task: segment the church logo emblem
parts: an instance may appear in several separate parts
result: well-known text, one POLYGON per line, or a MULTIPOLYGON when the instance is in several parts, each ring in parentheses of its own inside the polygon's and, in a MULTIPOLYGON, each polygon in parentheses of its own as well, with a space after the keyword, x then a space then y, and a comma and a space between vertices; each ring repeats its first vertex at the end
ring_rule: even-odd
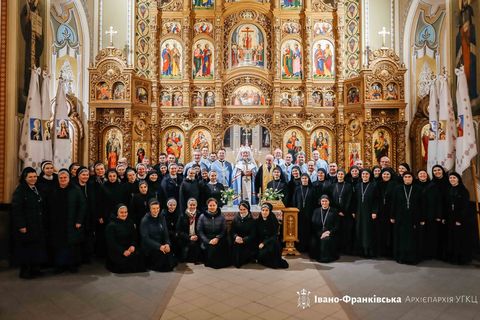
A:
POLYGON ((298 302, 297 307, 302 309, 305 310, 305 309, 310 307, 310 293, 312 293, 304 288, 303 289, 297 292, 298 298, 298 302))

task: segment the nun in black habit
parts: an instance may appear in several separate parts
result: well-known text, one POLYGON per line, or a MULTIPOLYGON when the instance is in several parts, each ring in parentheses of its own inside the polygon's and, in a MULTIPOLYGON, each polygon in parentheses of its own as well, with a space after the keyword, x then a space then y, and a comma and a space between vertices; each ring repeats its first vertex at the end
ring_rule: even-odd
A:
POLYGON ((230 234, 232 235, 232 253, 233 263, 235 267, 239 268, 243 265, 248 263, 253 260, 256 255, 258 250, 257 247, 256 233, 255 222, 251 214, 249 201, 241 201, 239 205, 239 213, 234 218, 232 222, 230 234))
POLYGON ((31 167, 26 167, 22 172, 19 184, 15 190, 12 197, 12 207, 11 211, 14 245, 14 261, 20 265, 20 278, 29 279, 41 275, 40 269, 40 265, 45 262, 47 258, 46 251, 46 241, 44 225, 44 213, 45 215, 44 201, 40 193, 36 187, 37 177, 36 171, 31 167))
POLYGON ((301 183, 296 189, 293 198, 293 206, 299 209, 298 218, 298 232, 299 242, 297 249, 301 252, 308 252, 310 241, 310 235, 312 214, 313 210, 317 207, 318 199, 316 196, 315 191, 312 185, 308 174, 305 173, 301 175, 301 183))
POLYGON ((272 211, 273 207, 270 203, 266 203, 261 206, 261 214, 256 223, 256 232, 258 244, 258 263, 271 268, 288 268, 288 262, 282 258, 282 251, 278 236, 279 230, 279 224, 275 215, 272 211))
POLYGON ((117 212, 116 216, 111 219, 105 230, 107 253, 106 268, 113 273, 128 273, 143 272, 145 271, 144 260, 138 243, 137 232, 133 222, 128 218, 128 210, 126 205, 118 203, 116 212, 117 212))
POLYGON ((142 248, 146 258, 146 264, 148 269, 156 271, 165 272, 172 271, 176 264, 176 259, 173 253, 170 241, 168 229, 164 216, 160 214, 160 202, 156 199, 151 199, 149 203, 149 212, 145 214, 141 221, 141 238, 142 248))
POLYGON ((465 264, 470 262, 472 257, 471 244, 474 241, 470 239, 471 231, 469 227, 469 222, 471 219, 471 213, 469 201, 469 193, 463 184, 461 176, 455 172, 451 172, 448 177, 450 186, 448 190, 446 214, 445 216, 447 231, 447 238, 446 257, 448 261, 454 264, 465 264))
POLYGON ((356 226, 356 230, 355 228, 357 250, 360 255, 368 258, 375 257, 377 253, 376 250, 375 220, 377 219, 378 207, 378 193, 376 184, 372 181, 373 177, 369 169, 363 169, 361 172, 361 181, 355 186, 354 205, 354 211, 356 226))
POLYGON ((192 262, 196 264, 200 263, 201 259, 201 250, 200 245, 201 241, 197 233, 198 221, 201 214, 198 209, 198 204, 196 199, 192 198, 187 201, 187 208, 179 217, 176 225, 176 229, 179 248, 179 257, 180 261, 188 262, 192 262))
POLYGON ((393 254, 396 261, 400 263, 411 264, 417 264, 420 260, 420 256, 418 243, 421 236, 420 231, 420 226, 425 224, 424 212, 421 209, 421 191, 419 186, 413 183, 413 176, 411 172, 407 171, 402 174, 403 183, 396 187, 393 200, 391 214, 391 221, 394 225, 394 247, 393 254))
POLYGON ((328 195, 322 195, 320 200, 321 206, 313 211, 312 222, 312 235, 309 256, 313 259, 317 260, 317 261, 326 263, 334 261, 338 259, 337 245, 337 233, 339 225, 339 218, 337 210, 330 206, 330 200, 328 195))

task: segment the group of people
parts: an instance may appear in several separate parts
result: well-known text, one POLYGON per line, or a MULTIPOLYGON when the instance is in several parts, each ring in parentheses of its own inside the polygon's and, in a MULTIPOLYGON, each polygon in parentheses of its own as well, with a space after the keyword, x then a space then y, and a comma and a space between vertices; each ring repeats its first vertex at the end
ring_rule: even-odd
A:
POLYGON ((458 173, 448 173, 440 166, 433 167, 431 180, 424 169, 414 175, 406 163, 399 165, 397 172, 391 168, 388 157, 382 157, 379 165, 367 170, 359 159, 348 173, 333 163, 328 163, 320 157, 318 151, 312 152, 313 160, 307 161, 304 153, 299 151, 294 164, 291 153, 284 156, 279 149, 266 156, 263 164, 257 165, 249 148, 241 147, 235 163, 227 162, 224 148, 214 153, 205 148, 194 152, 192 161, 184 165, 178 163, 173 155, 160 154, 158 163, 151 167, 147 158, 134 168, 129 167, 126 158, 119 159, 117 167, 108 169, 100 161, 87 168, 76 163, 55 173, 52 161, 43 161, 40 175, 30 166, 24 169, 12 199, 12 233, 14 241, 14 260, 20 267, 20 277, 29 279, 41 275, 41 267, 52 266, 55 272, 77 272, 80 265, 91 260, 94 255, 105 258, 107 268, 114 273, 140 272, 145 270, 170 271, 180 262, 202 263, 215 269, 233 265, 237 267, 255 261, 271 268, 287 268, 288 264, 281 256, 281 235, 277 218, 268 202, 261 202, 259 218, 253 219, 251 208, 268 192, 275 191, 286 206, 298 208, 298 249, 321 263, 337 260, 340 254, 354 254, 369 258, 378 257, 392 258, 400 263, 415 264, 425 259, 439 259, 458 264, 468 263, 471 258, 470 220, 473 213, 470 209, 469 195, 458 173), (230 188, 235 190, 238 213, 232 221, 226 221, 221 211, 224 204, 221 192, 230 188))

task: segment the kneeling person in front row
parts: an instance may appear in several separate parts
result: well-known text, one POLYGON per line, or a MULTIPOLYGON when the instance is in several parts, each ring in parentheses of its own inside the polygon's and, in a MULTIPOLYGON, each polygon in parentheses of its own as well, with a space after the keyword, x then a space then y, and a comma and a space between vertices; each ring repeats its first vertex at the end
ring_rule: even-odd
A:
POLYGON ((160 204, 158 200, 152 199, 149 203, 149 212, 141 219, 141 228, 142 248, 146 257, 147 266, 150 270, 165 272, 172 271, 176 264, 176 259, 173 254, 169 237, 168 229, 164 215, 160 215, 160 204))

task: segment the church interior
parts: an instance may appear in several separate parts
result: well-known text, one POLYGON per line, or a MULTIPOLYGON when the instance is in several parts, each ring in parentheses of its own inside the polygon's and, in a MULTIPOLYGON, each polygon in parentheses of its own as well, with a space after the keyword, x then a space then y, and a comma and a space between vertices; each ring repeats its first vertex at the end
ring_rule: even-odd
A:
MULTIPOLYGON (((85 265, 75 274, 47 275, 31 281, 20 280, 10 260, 14 239, 10 236, 12 197, 26 162, 38 172, 45 167, 30 154, 22 157, 24 124, 29 129, 27 112, 32 112, 32 78, 35 74, 43 111, 50 115, 63 100, 63 119, 53 121, 54 143, 60 147, 52 159, 56 171, 74 162, 86 166, 101 162, 107 169, 116 168, 123 158, 132 169, 145 161, 153 166, 162 154, 174 155, 176 163, 192 163, 196 151, 205 149, 208 154, 224 149, 226 160, 234 164, 241 158, 241 148, 248 147, 258 165, 277 150, 295 157, 302 152, 309 161, 317 151, 322 159, 348 171, 360 161, 366 169, 375 167, 387 156, 394 171, 406 162, 414 173, 430 168, 431 115, 432 83, 439 78, 446 79, 446 93, 452 98, 456 114, 457 67, 464 66, 476 148, 480 148, 480 68, 476 62, 480 32, 480 0, 24 0, 0 0, 0 283, 0 319, 383 319, 480 319, 477 290, 480 283, 478 225, 471 264, 455 265, 431 259, 417 265, 399 264, 392 260, 344 255, 332 263, 317 263, 306 254, 285 256, 289 269, 268 269, 256 264, 216 270, 192 263, 178 265, 172 273, 149 272, 119 275, 108 272, 100 261, 85 265), (388 297, 388 302, 365 299, 374 297, 388 297), (338 296, 343 302, 324 301, 338 296)), ((478 202, 480 165, 467 168, 462 176, 473 209, 478 202)), ((479 163, 480 155, 474 156, 471 163, 479 163)))

